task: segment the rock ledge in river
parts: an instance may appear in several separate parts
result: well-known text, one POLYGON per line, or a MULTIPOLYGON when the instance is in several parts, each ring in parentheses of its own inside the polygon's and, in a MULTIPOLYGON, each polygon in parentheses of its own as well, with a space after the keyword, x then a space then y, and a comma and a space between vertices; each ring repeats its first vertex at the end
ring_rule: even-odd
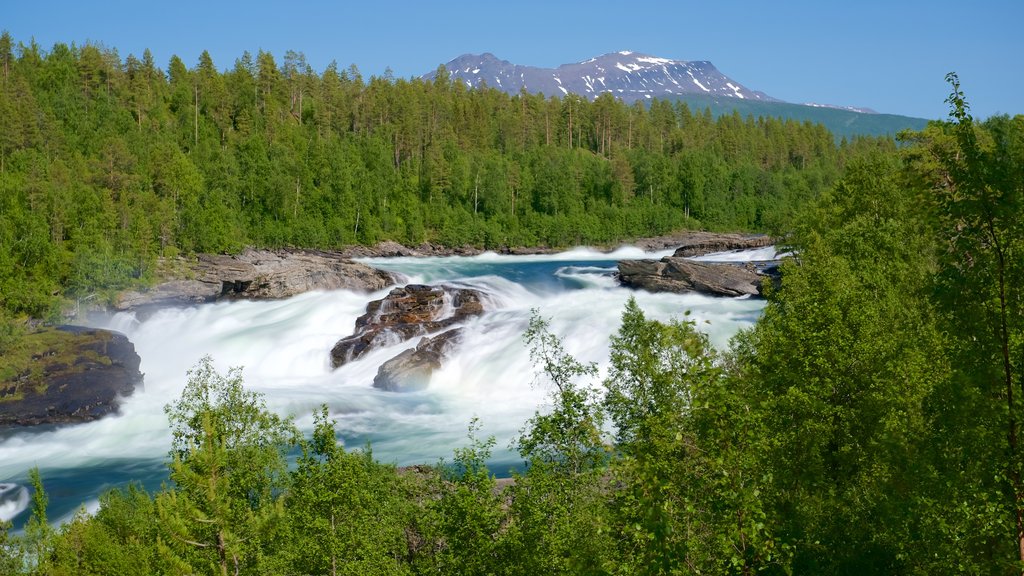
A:
POLYGON ((76 423, 94 420, 118 411, 120 398, 130 395, 142 385, 143 376, 139 371, 140 359, 132 344, 125 335, 111 331, 74 326, 62 326, 27 338, 46 339, 45 352, 34 355, 29 369, 9 380, 0 383, 0 427, 76 423))
POLYGON ((375 388, 396 392, 411 392, 425 390, 434 371, 440 368, 443 360, 462 337, 462 328, 455 328, 434 336, 422 338, 415 348, 408 349, 381 365, 373 382, 375 388))
POLYGON ((388 345, 396 344, 418 336, 439 332, 471 317, 478 316, 484 312, 482 293, 474 289, 447 285, 433 286, 413 284, 393 289, 385 298, 368 303, 365 314, 356 320, 354 334, 339 341, 331 351, 332 365, 336 368, 358 358, 367 352, 388 345))
POLYGON ((181 279, 164 282, 146 291, 133 291, 122 293, 115 305, 116 310, 129 310, 152 307, 193 305, 223 299, 277 299, 290 297, 307 291, 345 289, 369 292, 379 290, 396 282, 396 276, 348 259, 339 254, 325 252, 294 250, 250 250, 238 255, 201 255, 190 266, 191 279, 181 279))
POLYGON ((758 274, 752 266, 716 263, 697 262, 683 258, 666 257, 660 260, 627 260, 618 262, 619 276, 621 283, 627 286, 652 292, 697 292, 719 296, 727 296, 760 295, 761 283, 765 276, 758 274))

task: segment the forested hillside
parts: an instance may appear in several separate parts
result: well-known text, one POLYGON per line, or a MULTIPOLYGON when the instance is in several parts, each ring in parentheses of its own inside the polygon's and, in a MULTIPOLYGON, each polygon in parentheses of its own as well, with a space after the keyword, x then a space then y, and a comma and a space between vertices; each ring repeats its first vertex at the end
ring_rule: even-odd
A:
POLYGON ((664 102, 628 107, 606 95, 593 102, 572 95, 563 99, 466 89, 441 74, 432 82, 386 77, 363 78, 355 66, 312 71, 300 53, 288 52, 279 64, 271 53, 243 54, 233 63, 213 63, 206 52, 191 66, 174 56, 163 69, 148 53, 122 58, 115 50, 96 45, 44 47, 16 42, 5 33, 0 39, 0 303, 8 313, 48 317, 58 308, 60 295, 82 298, 147 278, 157 256, 238 250, 245 246, 327 248, 386 240, 486 247, 603 243, 690 227, 741 230, 786 230, 795 207, 829 187, 851 146, 838 146, 821 126, 731 115, 713 119, 710 113, 664 102))

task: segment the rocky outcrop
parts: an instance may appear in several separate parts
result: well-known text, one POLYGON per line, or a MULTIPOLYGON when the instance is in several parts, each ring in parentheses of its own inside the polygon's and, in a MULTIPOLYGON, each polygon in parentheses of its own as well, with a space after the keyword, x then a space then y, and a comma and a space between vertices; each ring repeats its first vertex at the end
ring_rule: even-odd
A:
POLYGON ((164 282, 144 292, 122 292, 114 307, 118 310, 133 310, 142 308, 191 305, 225 299, 276 299, 290 297, 307 291, 345 289, 363 291, 375 291, 396 283, 397 278, 393 275, 345 258, 339 254, 310 251, 276 251, 248 250, 238 255, 200 255, 196 261, 187 266, 190 279, 181 279, 164 282))
MULTIPOLYGON (((455 247, 451 247, 425 242, 415 246, 407 246, 391 241, 385 241, 372 246, 351 246, 341 249, 339 255, 349 258, 417 257, 475 256, 485 252, 482 248, 466 245, 455 247)), ((548 249, 541 248, 537 249, 525 249, 534 253, 548 249)), ((501 249, 502 253, 509 249, 501 249)))
POLYGON ((394 288, 386 297, 369 303, 365 314, 356 320, 354 334, 339 341, 331 351, 332 365, 336 368, 358 358, 367 352, 384 346, 396 344, 418 336, 436 333, 471 317, 481 315, 484 310, 482 293, 474 289, 444 285, 440 286, 414 285, 394 288))
POLYGON ((455 328, 435 336, 422 338, 415 348, 408 349, 381 365, 373 382, 374 388, 397 392, 410 392, 423 390, 428 386, 430 378, 434 371, 440 368, 443 360, 451 350, 461 340, 462 328, 455 328))
POLYGON ((758 273, 754 266, 698 262, 676 257, 666 257, 660 260, 628 260, 618 262, 619 276, 621 283, 627 286, 652 292, 672 292, 676 293, 697 292, 720 296, 760 295, 762 276, 758 273))
POLYGON ((692 257, 718 252, 758 248, 772 245, 776 243, 776 239, 763 235, 749 235, 730 233, 717 233, 702 231, 686 231, 658 237, 637 240, 634 245, 646 251, 659 251, 675 248, 674 257, 692 257))
POLYGON ((140 359, 131 342, 122 334, 110 331, 72 326, 63 326, 56 329, 48 329, 27 337, 38 341, 43 351, 32 356, 27 368, 9 380, 0 382, 0 427, 76 423, 94 420, 117 411, 120 398, 131 395, 142 384, 143 376, 139 371, 140 359))
POLYGON ((702 232, 695 232, 686 235, 680 239, 680 243, 673 255, 677 257, 689 257, 700 256, 712 253, 736 250, 746 250, 770 246, 777 242, 771 236, 760 235, 720 234, 702 232))

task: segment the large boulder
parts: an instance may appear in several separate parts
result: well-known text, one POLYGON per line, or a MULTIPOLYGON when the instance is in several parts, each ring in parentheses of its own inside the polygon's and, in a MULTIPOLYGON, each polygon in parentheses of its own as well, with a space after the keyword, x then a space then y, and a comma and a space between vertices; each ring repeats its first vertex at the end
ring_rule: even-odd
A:
POLYGON ((26 337, 37 351, 12 377, 0 382, 0 427, 74 423, 90 421, 118 411, 120 398, 131 395, 142 383, 143 377, 139 370, 140 359, 132 344, 125 335, 111 331, 73 326, 62 326, 56 329, 46 329, 26 337))
POLYGON ((726 234, 702 232, 694 232, 679 238, 679 244, 673 255, 675 257, 690 257, 701 256, 712 253, 736 250, 747 250, 774 245, 776 240, 769 236, 759 235, 726 234))
POLYGON ((619 278, 621 283, 627 286, 652 292, 671 292, 676 293, 697 292, 720 296, 760 295, 762 276, 751 266, 730 264, 697 262, 683 258, 666 257, 660 260, 627 260, 618 262, 619 278))
POLYGON ((277 299, 290 297, 307 291, 346 289, 368 292, 379 290, 395 283, 397 279, 394 275, 345 258, 338 254, 323 252, 291 250, 247 250, 240 255, 200 255, 196 261, 185 266, 189 279, 178 279, 165 282, 145 291, 131 291, 122 293, 115 304, 117 310, 134 310, 143 308, 190 305, 224 299, 277 299))
POLYGON ((438 332, 484 312, 482 293, 474 289, 447 285, 435 286, 413 284, 393 289, 385 298, 369 302, 365 313, 356 320, 354 333, 338 342, 331 351, 332 365, 336 368, 360 357, 367 352, 378 348, 403 342, 414 337, 438 332))
POLYGON ((461 340, 462 328, 455 328, 434 336, 422 338, 415 348, 408 349, 381 365, 373 382, 374 388, 397 392, 410 392, 423 390, 427 387, 433 372, 441 367, 442 362, 454 346, 461 340))

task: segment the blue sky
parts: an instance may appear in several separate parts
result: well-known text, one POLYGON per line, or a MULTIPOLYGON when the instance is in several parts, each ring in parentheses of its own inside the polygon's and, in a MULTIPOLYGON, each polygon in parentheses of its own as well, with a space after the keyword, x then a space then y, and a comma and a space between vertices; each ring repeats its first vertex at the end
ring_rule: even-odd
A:
POLYGON ((389 67, 396 77, 418 76, 464 53, 490 52, 514 63, 547 67, 584 60, 608 52, 628 50, 679 60, 710 60, 724 73, 747 86, 783 100, 869 107, 881 112, 944 119, 949 109, 943 102, 949 90, 943 79, 948 71, 957 71, 975 116, 983 118, 996 113, 1024 114, 1024 0, 924 1, 740 1, 736 0, 579 2, 547 0, 429 2, 404 0, 347 2, 319 0, 250 0, 245 2, 180 0, 156 3, 129 1, 7 0, 0 23, 19 42, 34 40, 47 52, 55 42, 93 42, 117 49, 122 57, 149 49, 163 68, 175 53, 191 68, 205 48, 219 69, 228 69, 243 52, 270 51, 281 64, 285 50, 301 51, 318 72, 334 59, 340 66, 357 65, 365 77, 380 75, 389 67))

